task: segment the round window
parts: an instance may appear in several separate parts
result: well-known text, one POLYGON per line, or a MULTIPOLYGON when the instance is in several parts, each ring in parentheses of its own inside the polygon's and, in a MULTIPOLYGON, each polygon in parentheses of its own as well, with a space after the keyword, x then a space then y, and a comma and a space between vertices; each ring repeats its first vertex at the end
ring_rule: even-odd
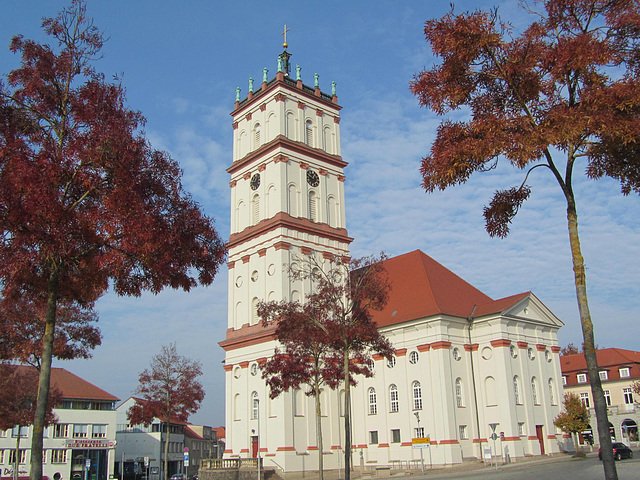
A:
POLYGON ((241 374, 241 370, 240 366, 235 366, 233 372, 234 378, 238 379, 239 378, 241 374))
POLYGON ((456 347, 457 348, 454 348, 452 353, 454 360, 459 361, 461 358, 461 354, 460 349, 456 347))
POLYGON ((510 353, 513 359, 517 358, 518 354, 518 353, 517 349, 515 345, 510 345, 510 353))
POLYGON ((258 371, 258 367, 257 363, 255 363, 251 365, 251 375, 253 376, 257 375, 258 371))
POLYGON ((535 358, 535 354, 533 348, 529 347, 527 352, 528 356, 529 359, 533 360, 535 358))
POLYGON ((482 349, 482 358, 486 360, 488 360, 492 358, 492 350, 491 348, 487 346, 482 349))
POLYGON ((410 354, 409 360, 411 364, 415 364, 418 362, 419 356, 418 352, 416 351, 412 351, 410 354))
POLYGON ((235 283, 236 287, 241 287, 243 283, 242 277, 238 276, 240 277, 237 277, 235 283))
POLYGON ((387 367, 389 368, 393 368, 396 364, 396 359, 395 357, 391 357, 391 359, 387 361, 387 367))
POLYGON ((257 270, 254 270, 251 275, 251 280, 254 282, 256 282, 258 278, 259 275, 257 270))

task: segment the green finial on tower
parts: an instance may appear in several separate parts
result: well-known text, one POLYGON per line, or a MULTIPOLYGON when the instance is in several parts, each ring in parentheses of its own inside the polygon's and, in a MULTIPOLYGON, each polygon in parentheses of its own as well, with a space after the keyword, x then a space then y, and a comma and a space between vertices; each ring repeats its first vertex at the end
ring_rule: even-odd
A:
POLYGON ((241 89, 242 88, 238 87, 236 89, 236 100, 235 100, 236 102, 240 102, 240 95, 241 89))
POLYGON ((296 67, 296 79, 297 81, 301 81, 301 68, 298 64, 296 67))
POLYGON ((268 79, 268 70, 265 66, 263 69, 263 82, 266 83, 267 83, 268 79))
POLYGON ((331 82, 332 96, 336 96, 336 85, 337 85, 335 81, 333 81, 331 82))
POLYGON ((315 73, 314 76, 314 86, 315 88, 319 88, 319 74, 315 73))
POLYGON ((253 83, 254 81, 252 77, 250 77, 249 80, 249 92, 253 93, 253 83))

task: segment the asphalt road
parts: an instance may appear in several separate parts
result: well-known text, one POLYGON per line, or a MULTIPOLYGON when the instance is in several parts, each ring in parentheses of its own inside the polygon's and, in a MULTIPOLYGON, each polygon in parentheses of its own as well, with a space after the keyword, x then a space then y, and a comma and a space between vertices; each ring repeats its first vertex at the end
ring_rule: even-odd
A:
MULTIPOLYGON (((485 480, 540 480, 555 479, 570 480, 574 479, 585 480, 604 480, 604 471, 601 463, 595 456, 584 459, 560 458, 500 466, 496 469, 489 466, 468 471, 451 472, 446 474, 439 472, 435 472, 421 476, 411 476, 412 480, 462 479, 485 480)), ((640 480, 640 457, 616 462, 617 471, 619 480, 640 480)))

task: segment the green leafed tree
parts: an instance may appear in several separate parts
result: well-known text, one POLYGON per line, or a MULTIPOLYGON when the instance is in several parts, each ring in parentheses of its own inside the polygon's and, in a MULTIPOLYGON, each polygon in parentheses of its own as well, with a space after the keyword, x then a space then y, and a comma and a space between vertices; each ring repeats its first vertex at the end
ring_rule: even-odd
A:
POLYGON ((504 238, 509 232, 509 224, 532 191, 526 182, 529 175, 546 173, 555 180, 564 198, 578 306, 584 341, 584 349, 597 418, 599 440, 602 447, 606 479, 617 479, 612 452, 605 400, 598 372, 593 326, 587 298, 586 274, 578 228, 578 207, 573 187, 575 175, 583 173, 593 180, 607 176, 619 181, 623 195, 640 192, 640 14, 637 0, 544 0, 521 4, 523 14, 530 14, 531 24, 519 34, 499 18, 496 12, 479 11, 446 15, 426 22, 425 35, 439 63, 413 77, 411 88, 421 104, 442 116, 461 109, 469 113, 466 120, 445 119, 440 125, 429 155, 423 159, 421 169, 424 189, 430 192, 466 182, 473 173, 489 171, 501 160, 523 171, 523 183, 496 192, 484 213, 488 234, 504 238))
POLYGON ((39 383, 31 453, 31 479, 41 480, 43 436, 55 343, 60 305, 76 306, 87 311, 110 286, 117 294, 138 296, 144 291, 158 292, 167 286, 187 290, 199 284, 210 284, 225 256, 225 250, 212 222, 182 187, 180 167, 168 154, 151 148, 140 130, 145 121, 141 113, 127 108, 124 88, 117 79, 109 83, 94 67, 103 45, 103 36, 87 15, 85 0, 72 0, 71 5, 53 18, 46 18, 42 25, 52 44, 39 43, 16 35, 9 48, 21 57, 21 65, 0 80, 0 265, 1 303, 7 306, 21 298, 46 306, 41 341, 39 383))
POLYGON ((579 447, 577 439, 577 434, 586 430, 589 426, 589 415, 587 407, 584 405, 579 396, 573 393, 568 393, 564 395, 563 405, 564 409, 558 415, 554 420, 554 425, 565 433, 570 434, 574 444, 574 450, 579 456, 579 447))

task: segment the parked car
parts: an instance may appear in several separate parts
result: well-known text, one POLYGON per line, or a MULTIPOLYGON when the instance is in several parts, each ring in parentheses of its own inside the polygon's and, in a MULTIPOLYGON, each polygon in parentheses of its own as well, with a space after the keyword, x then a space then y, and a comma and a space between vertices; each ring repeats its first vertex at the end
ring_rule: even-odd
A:
POLYGON ((185 476, 183 474, 179 474, 179 473, 171 476, 171 480, 185 480, 185 476))
MULTIPOLYGON (((612 443, 613 449, 614 459, 619 460, 625 458, 633 458, 633 452, 627 445, 617 442, 612 443)), ((598 455, 599 459, 602 460, 602 456, 599 448, 598 455)))

